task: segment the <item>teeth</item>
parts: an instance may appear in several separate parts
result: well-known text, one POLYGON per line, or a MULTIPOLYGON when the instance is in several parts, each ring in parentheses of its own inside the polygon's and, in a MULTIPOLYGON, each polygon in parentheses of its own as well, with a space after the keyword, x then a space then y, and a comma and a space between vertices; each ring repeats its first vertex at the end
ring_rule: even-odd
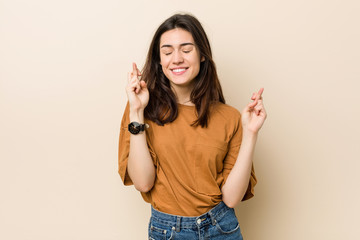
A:
POLYGON ((182 72, 186 70, 187 69, 183 68, 181 69, 177 69, 171 70, 174 72, 182 72))

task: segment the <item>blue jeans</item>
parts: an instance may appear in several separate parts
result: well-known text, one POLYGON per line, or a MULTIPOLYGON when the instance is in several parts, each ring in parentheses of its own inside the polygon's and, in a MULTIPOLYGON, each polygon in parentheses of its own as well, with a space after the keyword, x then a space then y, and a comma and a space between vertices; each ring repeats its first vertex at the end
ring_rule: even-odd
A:
POLYGON ((155 210, 152 206, 151 211, 151 216, 148 229, 149 240, 177 240, 175 239, 183 240, 221 240, 225 239, 230 240, 243 240, 238 221, 235 215, 234 209, 228 207, 222 202, 221 202, 211 210, 197 217, 187 217, 172 215, 155 210))

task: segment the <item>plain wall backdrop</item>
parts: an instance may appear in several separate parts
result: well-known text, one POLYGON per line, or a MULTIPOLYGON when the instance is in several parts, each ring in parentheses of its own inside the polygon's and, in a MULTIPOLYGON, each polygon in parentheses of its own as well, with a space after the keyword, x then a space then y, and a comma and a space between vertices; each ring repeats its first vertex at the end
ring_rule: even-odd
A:
POLYGON ((254 161, 258 182, 253 199, 239 204, 236 211, 245 240, 357 239, 359 235, 360 197, 360 146, 359 142, 360 104, 359 90, 360 70, 360 3, 354 0, 256 1, 173 1, 67 0, 57 1, 35 0, 0 0, 0 240, 99 240, 146 239, 150 207, 133 187, 124 187, 117 172, 117 154, 120 122, 127 99, 124 89, 133 60, 142 68, 153 35, 160 23, 173 14, 179 12, 191 12, 202 22, 210 40, 227 103, 241 110, 250 100, 251 94, 261 87, 266 88, 263 95, 268 117, 258 139, 254 161))

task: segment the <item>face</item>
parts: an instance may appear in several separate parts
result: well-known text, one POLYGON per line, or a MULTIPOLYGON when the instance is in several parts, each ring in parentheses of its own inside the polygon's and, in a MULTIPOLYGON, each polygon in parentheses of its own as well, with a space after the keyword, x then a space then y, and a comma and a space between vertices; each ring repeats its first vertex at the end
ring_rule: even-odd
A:
POLYGON ((171 85, 175 90, 179 87, 187 87, 191 88, 193 84, 193 81, 198 74, 200 69, 200 62, 201 58, 198 50, 195 45, 193 38, 190 32, 179 28, 176 28, 163 33, 160 39, 160 62, 163 71, 165 75, 169 80, 171 85))

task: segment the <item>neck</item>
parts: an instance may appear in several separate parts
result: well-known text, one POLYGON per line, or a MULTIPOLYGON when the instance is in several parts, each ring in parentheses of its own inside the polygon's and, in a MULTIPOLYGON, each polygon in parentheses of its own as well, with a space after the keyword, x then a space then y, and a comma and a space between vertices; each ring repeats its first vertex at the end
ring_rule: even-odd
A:
POLYGON ((190 97, 192 90, 193 89, 191 85, 191 87, 186 87, 172 86, 172 88, 177 98, 177 102, 180 104, 186 105, 190 105, 192 106, 195 105, 191 102, 190 97))

